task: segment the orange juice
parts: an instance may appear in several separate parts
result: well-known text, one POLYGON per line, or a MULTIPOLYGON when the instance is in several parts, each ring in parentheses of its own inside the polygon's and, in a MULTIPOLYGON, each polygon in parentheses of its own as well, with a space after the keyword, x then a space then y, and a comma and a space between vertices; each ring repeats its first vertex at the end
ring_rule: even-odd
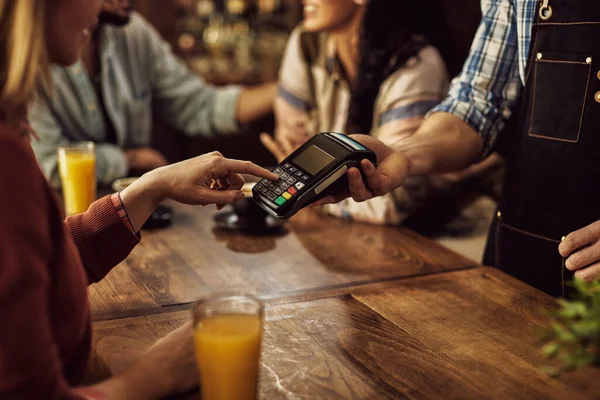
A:
POLYGON ((84 212, 88 209, 89 205, 96 199, 96 163, 95 154, 70 148, 69 150, 59 150, 59 170, 62 183, 63 194, 66 214, 71 215, 84 212))
POLYGON ((257 389, 259 373, 259 364, 262 335, 262 326, 261 317, 257 315, 237 314, 221 314, 207 317, 198 322, 195 331, 195 341, 196 355, 201 383, 203 400, 255 400, 257 396, 257 389))

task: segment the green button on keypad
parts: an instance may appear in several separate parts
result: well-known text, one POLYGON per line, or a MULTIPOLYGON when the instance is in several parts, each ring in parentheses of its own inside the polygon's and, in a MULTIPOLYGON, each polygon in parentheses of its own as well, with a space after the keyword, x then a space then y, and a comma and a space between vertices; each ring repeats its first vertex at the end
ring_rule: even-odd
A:
POLYGON ((281 197, 278 197, 275 201, 277 204, 281 206, 285 204, 287 201, 286 199, 280 196, 281 197))

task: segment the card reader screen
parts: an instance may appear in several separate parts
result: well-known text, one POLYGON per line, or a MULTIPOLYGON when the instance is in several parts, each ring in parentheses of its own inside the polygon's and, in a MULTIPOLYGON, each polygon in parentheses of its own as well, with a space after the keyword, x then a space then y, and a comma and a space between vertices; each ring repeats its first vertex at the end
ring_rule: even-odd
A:
POLYGON ((300 154, 292 161, 299 167, 312 175, 316 174, 332 162, 335 158, 318 147, 313 145, 309 147, 300 154))

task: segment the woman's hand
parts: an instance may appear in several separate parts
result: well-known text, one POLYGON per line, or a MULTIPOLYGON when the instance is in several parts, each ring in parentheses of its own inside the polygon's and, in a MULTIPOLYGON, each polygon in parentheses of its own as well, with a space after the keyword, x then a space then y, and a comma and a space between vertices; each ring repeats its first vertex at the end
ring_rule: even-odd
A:
POLYGON ((199 375, 197 370, 193 337, 193 326, 191 321, 190 321, 157 341, 148 351, 148 352, 137 361, 132 368, 134 369, 138 366, 145 369, 152 369, 146 374, 145 381, 151 376, 155 378, 157 382, 160 382, 162 391, 161 397, 171 396, 188 392, 199 386, 199 375))
POLYGON ((159 168, 148 173, 143 176, 121 192, 121 198, 134 228, 137 232, 159 203, 168 198, 184 204, 196 205, 227 204, 243 199, 244 193, 240 190, 244 183, 244 179, 241 174, 251 175, 272 180, 278 180, 277 175, 248 161, 226 159, 217 151, 178 163, 159 168))
POLYGON ((199 376, 196 365, 193 336, 193 327, 191 321, 187 323, 160 339, 125 372, 106 381, 100 383, 90 388, 80 389, 82 394, 91 393, 105 394, 107 398, 119 400, 137 399, 144 400, 159 399, 189 392, 199 386, 199 376))
POLYGON ((374 197, 382 196, 390 192, 404 183, 409 173, 409 167, 408 160, 404 155, 399 152, 395 151, 377 139, 366 135, 351 135, 352 138, 365 145, 376 153, 378 161, 378 166, 376 167, 368 160, 361 160, 361 168, 367 179, 367 186, 363 181, 360 171, 356 168, 350 168, 347 173, 349 184, 348 192, 344 193, 325 197, 314 204, 315 206, 339 202, 351 196, 356 202, 363 202, 374 197))
POLYGON ((224 158, 220 152, 214 152, 161 168, 147 174, 153 185, 160 192, 161 202, 165 198, 169 198, 181 203, 193 205, 228 204, 242 199, 244 195, 240 190, 245 182, 241 174, 245 174, 277 181, 277 175, 248 161, 233 160, 224 158))
POLYGON ((565 264, 566 268, 575 272, 576 277, 585 281, 589 282, 600 277, 600 221, 596 221, 590 225, 567 235, 559 246, 559 253, 564 257, 568 257, 565 264))

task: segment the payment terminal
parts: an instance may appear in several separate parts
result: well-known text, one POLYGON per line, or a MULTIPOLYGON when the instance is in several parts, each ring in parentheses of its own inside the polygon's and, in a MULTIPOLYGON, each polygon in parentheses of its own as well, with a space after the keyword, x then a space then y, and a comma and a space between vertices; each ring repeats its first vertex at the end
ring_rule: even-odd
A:
POLYGON ((272 170, 281 178, 277 181, 271 181, 264 179, 253 187, 253 198, 256 203, 269 213, 277 218, 286 219, 291 217, 304 207, 327 195, 347 188, 347 181, 346 172, 352 167, 358 167, 362 159, 369 159, 375 166, 377 161, 375 153, 356 141, 340 133, 327 132, 318 134, 310 139, 272 170))

